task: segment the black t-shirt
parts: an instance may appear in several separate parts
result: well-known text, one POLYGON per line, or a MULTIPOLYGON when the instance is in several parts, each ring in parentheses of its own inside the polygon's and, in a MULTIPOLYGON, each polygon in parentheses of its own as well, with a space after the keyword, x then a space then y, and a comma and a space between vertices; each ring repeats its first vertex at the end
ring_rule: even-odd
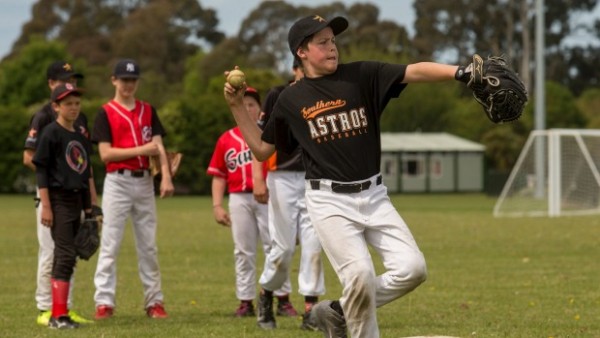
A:
MULTIPOLYGON (((287 144, 286 149, 279 149, 275 156, 274 167, 268 169, 272 170, 299 171, 305 171, 303 162, 302 161, 302 154, 301 149, 297 144, 297 143, 291 140, 292 136, 288 133, 286 136, 287 140, 285 141, 287 144)), ((261 121, 258 122, 262 129, 270 119, 273 109, 280 94, 283 90, 289 86, 288 84, 272 88, 267 94, 264 101, 262 109, 264 113, 264 115, 261 121)))
POLYGON ((36 166, 36 174, 39 188, 61 188, 66 190, 85 189, 89 189, 89 184, 92 150, 91 143, 88 138, 83 135, 78 131, 70 131, 61 126, 58 122, 54 121, 45 128, 40 138, 33 161, 36 166))
POLYGON ((380 173, 381 146, 380 141, 380 116, 390 99, 399 95, 406 85, 401 83, 405 75, 406 65, 400 65, 366 61, 339 65, 334 74, 314 79, 305 78, 281 92, 273 111, 273 115, 265 127, 262 138, 266 142, 281 148, 277 140, 283 138, 280 134, 281 126, 287 126, 302 148, 307 179, 318 179, 322 178, 348 182, 363 180, 380 173))
MULTIPOLYGON (((28 135, 25 141, 24 149, 36 150, 39 137, 45 127, 56 120, 57 114, 52 108, 51 104, 49 102, 33 115, 30 121, 30 127, 28 135)), ((88 120, 86 116, 81 112, 74 124, 75 129, 88 138, 89 138, 88 120)))

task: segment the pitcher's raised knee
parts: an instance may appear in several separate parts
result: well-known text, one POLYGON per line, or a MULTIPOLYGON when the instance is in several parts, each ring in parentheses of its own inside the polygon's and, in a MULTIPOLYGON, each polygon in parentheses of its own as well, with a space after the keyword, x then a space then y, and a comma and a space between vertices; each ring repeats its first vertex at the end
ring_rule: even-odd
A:
POLYGON ((426 280, 427 276, 427 271, 425 261, 422 255, 419 255, 408 261, 399 268, 385 272, 379 279, 379 284, 377 290, 377 307, 381 306, 388 303, 393 300, 403 296, 416 288, 426 280))

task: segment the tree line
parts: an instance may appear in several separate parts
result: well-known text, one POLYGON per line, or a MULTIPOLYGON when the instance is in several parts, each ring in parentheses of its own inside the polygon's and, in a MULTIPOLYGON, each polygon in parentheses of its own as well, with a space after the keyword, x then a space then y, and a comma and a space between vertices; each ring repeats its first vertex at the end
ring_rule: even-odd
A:
MULTIPOLYGON (((209 193, 210 179, 205 172, 218 136, 235 124, 222 97, 223 72, 238 65, 247 73, 248 84, 256 88, 264 95, 270 87, 286 82, 290 77, 292 57, 287 44, 287 32, 292 23, 300 17, 316 13, 326 17, 342 15, 349 19, 350 28, 336 39, 342 61, 371 60, 399 63, 433 60, 465 65, 474 51, 484 56, 506 54, 529 88, 533 88, 533 54, 534 0, 475 0, 462 7, 442 0, 415 0, 415 34, 411 37, 406 28, 390 21, 382 20, 377 5, 370 3, 345 4, 340 1, 321 6, 295 6, 282 1, 263 1, 242 20, 237 36, 228 36, 217 30, 218 21, 215 10, 204 6, 198 0, 38 0, 32 7, 32 19, 25 24, 9 55, 0 61, 0 127, 4 141, 0 145, 4 160, 0 164, 0 192, 18 192, 31 187, 34 177, 20 162, 30 116, 50 97, 45 78, 46 66, 56 59, 69 60, 86 78, 79 84, 86 89, 82 109, 92 123, 99 107, 114 95, 109 76, 116 60, 123 57, 134 58, 140 63, 143 73, 138 97, 156 106, 168 133, 165 142, 168 148, 186 154, 175 182, 180 193, 209 193)), ((382 131, 444 131, 485 144, 487 167, 502 171, 510 170, 533 126, 534 98, 530 90, 530 101, 522 118, 518 122, 502 125, 491 124, 465 88, 460 83, 409 85, 399 100, 391 100, 382 119, 382 131)), ((548 128, 600 128, 600 119, 594 111, 600 104, 599 74, 600 46, 592 44, 575 46, 564 43, 573 32, 584 30, 600 39, 600 19, 588 25, 575 24, 577 16, 594 8, 596 0, 546 0, 546 103, 548 128)), ((94 168, 100 189, 104 171, 103 165, 95 158, 94 168)))

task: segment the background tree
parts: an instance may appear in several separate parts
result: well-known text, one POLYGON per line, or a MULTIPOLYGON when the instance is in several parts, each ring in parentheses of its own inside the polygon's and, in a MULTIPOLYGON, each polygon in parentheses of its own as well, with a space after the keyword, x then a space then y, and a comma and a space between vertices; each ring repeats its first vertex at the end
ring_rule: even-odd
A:
POLYGON ((600 88, 591 88, 584 91, 575 102, 578 108, 586 118, 587 122, 588 120, 587 128, 600 129, 600 116, 598 113, 598 107, 600 107, 600 88))
POLYGON ((144 72, 144 76, 158 85, 152 94, 153 103, 162 105, 179 92, 186 60, 204 46, 210 47, 224 39, 224 34, 216 30, 218 22, 214 10, 203 8, 197 0, 139 0, 123 1, 101 0, 39 0, 32 7, 32 19, 24 25, 20 36, 13 47, 13 52, 8 58, 12 58, 37 35, 48 41, 62 41, 71 57, 84 59, 92 71, 86 84, 87 92, 94 96, 106 93, 103 85, 118 58, 127 57, 137 59, 144 72), (97 79, 95 74, 103 74, 102 79, 97 79))
MULTIPOLYGON (((432 56, 453 63, 466 63, 465 57, 476 52, 486 55, 507 54, 514 67, 522 73, 528 90, 532 89, 531 72, 534 68, 530 66, 532 45, 535 21, 534 0, 478 0, 462 1, 462 5, 452 2, 437 0, 423 0, 414 2, 416 15, 414 44, 419 54, 425 57, 432 56)), ((568 51, 572 48, 561 45, 576 27, 569 22, 575 17, 594 8, 597 0, 578 0, 568 1, 550 0, 545 2, 545 32, 546 52, 550 60, 554 58, 560 59, 560 55, 568 51)), ((559 70, 572 68, 587 67, 579 63, 568 68, 566 63, 561 63, 561 67, 552 67, 549 61, 547 72, 547 78, 566 84, 566 80, 573 76, 570 72, 566 74, 559 70)), ((580 72, 581 77, 587 76, 580 72)))
POLYGON ((21 191, 26 191, 33 187, 31 177, 31 170, 22 165, 22 161, 23 147, 27 133, 27 123, 30 118, 30 114, 21 105, 2 105, 0 108, 0 134, 0 153, 2 154, 0 164, 0 193, 5 193, 21 191), (19 137, 14 136, 19 135, 19 137))
POLYGON ((50 96, 50 92, 47 81, 46 72, 48 65, 57 60, 66 60, 73 63, 76 68, 79 63, 69 57, 64 44, 56 41, 52 41, 48 42, 39 37, 32 37, 30 43, 21 50, 18 58, 5 60, 0 68, 0 105, 11 105, 21 107, 27 107, 33 104, 47 100, 50 96))

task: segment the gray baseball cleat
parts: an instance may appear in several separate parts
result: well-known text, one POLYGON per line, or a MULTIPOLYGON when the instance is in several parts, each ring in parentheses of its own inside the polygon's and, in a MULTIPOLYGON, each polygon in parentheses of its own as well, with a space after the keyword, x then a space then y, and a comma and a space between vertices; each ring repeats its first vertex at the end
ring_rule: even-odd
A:
POLYGON ((323 333, 325 338, 347 338, 346 330, 347 331, 345 318, 341 312, 341 306, 339 305, 339 301, 324 300, 314 305, 310 312, 310 322, 314 324, 323 333), (335 308, 339 309, 339 313, 335 308))
POLYGON ((258 307, 258 311, 257 326, 263 329, 267 330, 276 329, 276 323, 273 311, 273 298, 265 295, 262 292, 259 296, 258 307))

